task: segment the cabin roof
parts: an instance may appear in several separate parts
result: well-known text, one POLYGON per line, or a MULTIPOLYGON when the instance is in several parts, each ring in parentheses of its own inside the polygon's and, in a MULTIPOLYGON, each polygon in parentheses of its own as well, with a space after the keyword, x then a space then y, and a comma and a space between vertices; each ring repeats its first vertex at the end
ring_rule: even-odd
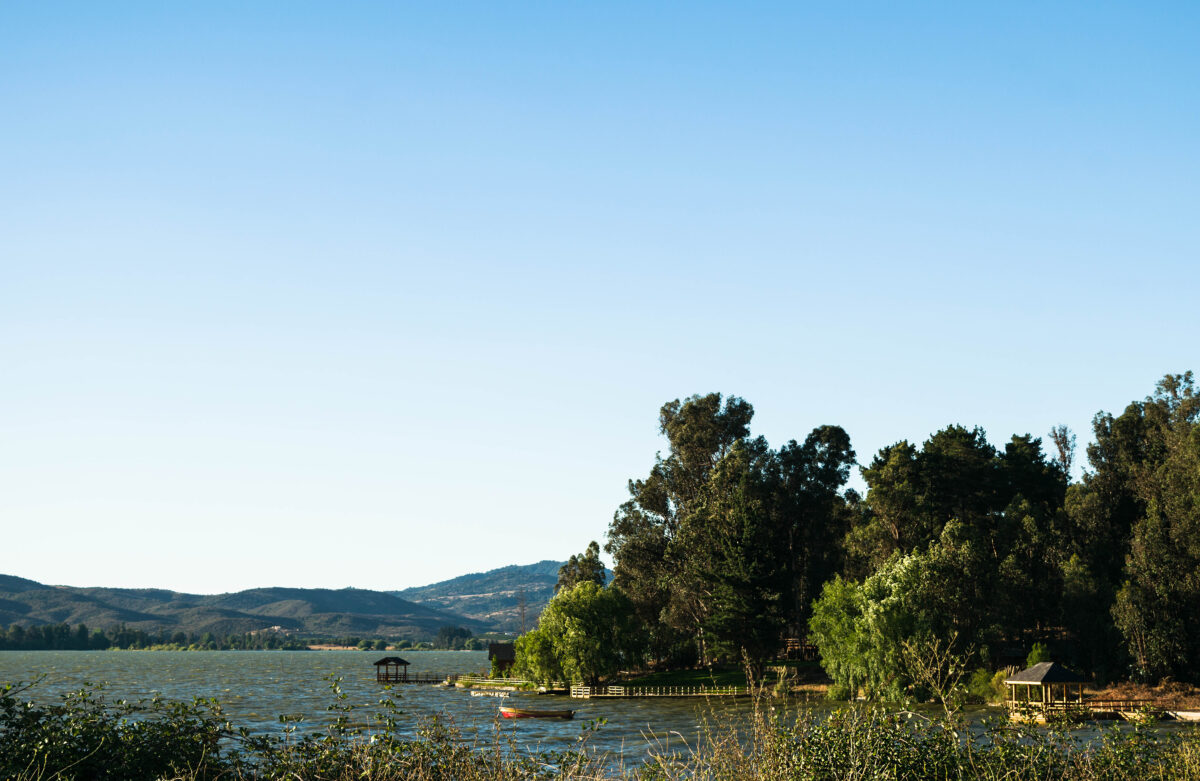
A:
POLYGON ((391 665, 408 666, 410 663, 399 657, 392 656, 390 657, 385 657, 374 663, 375 666, 391 665))
POLYGON ((515 645, 512 643, 489 643, 488 650, 488 656, 489 660, 506 661, 515 661, 515 645))
POLYGON ((1042 662, 1032 666, 1007 678, 1005 683, 1024 684, 1072 683, 1085 683, 1087 679, 1061 665, 1056 662, 1042 662))

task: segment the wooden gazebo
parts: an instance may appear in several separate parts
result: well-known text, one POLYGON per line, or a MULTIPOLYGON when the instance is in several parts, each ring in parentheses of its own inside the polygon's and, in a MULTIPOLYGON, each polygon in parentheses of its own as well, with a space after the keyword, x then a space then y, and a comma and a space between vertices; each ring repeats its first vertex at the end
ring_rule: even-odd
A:
POLYGON ((385 657, 374 663, 376 667, 377 682, 408 682, 408 670, 409 662, 399 657, 392 657, 385 657))
POLYGON ((1055 662, 1041 662, 1013 675, 1005 680, 1007 691, 1007 704, 1010 710, 1044 714, 1050 711, 1066 711, 1073 707, 1083 708, 1083 688, 1087 679, 1055 662))

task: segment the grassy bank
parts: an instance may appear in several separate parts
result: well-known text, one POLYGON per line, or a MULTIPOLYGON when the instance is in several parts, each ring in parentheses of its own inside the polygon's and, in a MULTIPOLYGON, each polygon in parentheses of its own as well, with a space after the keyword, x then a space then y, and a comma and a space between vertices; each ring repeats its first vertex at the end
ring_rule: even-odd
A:
POLYGON ((136 704, 108 702, 94 690, 85 688, 48 707, 31 704, 20 690, 9 687, 0 698, 0 778, 34 781, 89 779, 210 781, 248 779, 471 781, 555 779, 566 781, 743 781, 832 781, 844 779, 974 779, 1100 781, 1200 779, 1200 731, 1166 732, 1149 729, 1108 730, 1098 738, 999 723, 969 732, 958 722, 856 707, 824 714, 806 712, 788 722, 774 718, 768 707, 759 711, 749 725, 711 724, 701 744, 678 751, 659 746, 637 768, 615 765, 588 749, 588 737, 599 725, 583 724, 575 750, 538 754, 508 741, 497 728, 467 737, 437 719, 424 724, 417 738, 399 737, 396 704, 386 692, 377 709, 369 713, 347 706, 334 680, 330 724, 318 734, 300 735, 286 718, 278 736, 254 736, 227 723, 217 701, 178 703, 153 700, 136 704))

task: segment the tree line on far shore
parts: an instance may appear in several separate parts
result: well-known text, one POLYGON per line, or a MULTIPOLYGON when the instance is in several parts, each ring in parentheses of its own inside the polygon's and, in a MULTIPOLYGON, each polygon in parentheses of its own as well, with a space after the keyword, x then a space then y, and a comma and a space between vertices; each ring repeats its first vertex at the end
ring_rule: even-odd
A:
POLYGON ((85 623, 72 627, 66 623, 28 626, 14 624, 5 629, 0 626, 0 650, 96 650, 117 649, 134 650, 157 649, 232 650, 302 650, 307 648, 307 642, 273 632, 258 632, 219 634, 160 630, 150 631, 121 625, 107 629, 99 628, 90 631, 85 623))
POLYGON ((1165 376, 1146 399, 1132 402, 1119 414, 1096 414, 1082 479, 1072 480, 1076 436, 1059 425, 1044 440, 1025 432, 995 447, 981 428, 949 425, 919 444, 901 440, 880 450, 861 469, 866 496, 845 487, 857 457, 843 428, 827 424, 775 450, 749 430, 754 408, 741 398, 710 394, 667 403, 660 411, 659 426, 669 445, 644 478, 629 481, 629 498, 616 512, 604 547, 614 558, 613 582, 606 586, 597 543, 563 567, 559 589, 536 629, 518 640, 517 672, 529 677, 597 681, 618 670, 739 664, 756 675, 779 653, 783 638, 809 638, 840 693, 895 697, 914 687, 909 657, 929 648, 989 670, 1021 661, 1037 642, 1058 659, 1106 680, 1200 679, 1200 403, 1191 372, 1165 376))
POLYGON ((419 650, 481 650, 487 648, 488 638, 475 636, 469 629, 459 626, 442 625, 432 641, 393 640, 355 636, 314 638, 300 637, 272 631, 229 633, 171 631, 166 629, 147 630, 119 625, 115 627, 90 629, 86 624, 70 625, 64 622, 57 624, 0 626, 0 650, 105 650, 110 649, 133 650, 307 650, 309 644, 326 644, 364 650, 410 649, 419 650))

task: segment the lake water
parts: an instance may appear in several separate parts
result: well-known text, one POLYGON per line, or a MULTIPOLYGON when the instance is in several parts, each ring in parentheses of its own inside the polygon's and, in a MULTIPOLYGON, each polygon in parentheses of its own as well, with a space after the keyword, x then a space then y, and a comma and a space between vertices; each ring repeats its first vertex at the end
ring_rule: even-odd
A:
MULTIPOLYGON (((232 723, 262 732, 282 730, 279 714, 300 715, 311 728, 329 720, 326 708, 334 699, 326 676, 339 676, 348 703, 375 709, 384 691, 375 680, 374 662, 381 652, 339 651, 288 652, 284 651, 145 652, 127 651, 4 651, 0 653, 0 682, 28 681, 43 674, 48 677, 26 696, 32 700, 49 702, 87 682, 105 684, 106 698, 135 700, 159 694, 168 699, 189 701, 194 697, 219 699, 232 723)), ((486 741, 491 736, 500 703, 539 708, 576 710, 576 721, 551 719, 499 720, 499 729, 529 748, 567 748, 574 744, 589 720, 603 718, 608 721, 588 740, 591 746, 629 764, 638 764, 650 750, 695 745, 706 718, 719 714, 722 719, 744 719, 753 707, 746 699, 728 700, 677 699, 581 700, 561 696, 512 693, 508 698, 472 697, 466 690, 411 684, 398 686, 402 733, 413 734, 427 717, 439 715, 455 723, 469 737, 478 730, 486 741)), ((486 652, 402 652, 411 665, 410 672, 479 673, 488 667, 486 652)))
MULTIPOLYGON (((334 701, 327 676, 338 676, 347 702, 374 711, 385 692, 375 678, 374 662, 381 652, 338 651, 156 652, 106 651, 0 651, 0 682, 29 681, 44 674, 47 678, 25 696, 47 703, 87 682, 104 684, 108 700, 149 698, 157 693, 168 699, 190 701, 193 697, 219 699, 232 723, 259 732, 281 732, 280 714, 302 717, 301 729, 317 729, 332 718, 326 708, 334 701)), ((490 743, 495 726, 526 749, 559 749, 572 747, 590 720, 604 718, 608 722, 589 738, 589 747, 608 753, 612 762, 637 765, 652 751, 683 750, 699 744, 707 720, 740 723, 749 717, 753 706, 747 699, 682 699, 576 700, 563 696, 512 693, 508 698, 474 697, 462 689, 413 684, 398 686, 401 734, 414 735, 422 723, 437 715, 455 724, 469 740, 476 735, 490 743), (575 721, 551 719, 502 720, 497 718, 500 703, 529 707, 576 710, 575 721)), ((480 673, 488 667, 486 652, 403 652, 412 673, 480 673)), ((804 703, 777 700, 775 706, 785 712, 802 707, 830 708, 839 706, 823 701, 804 703)), ((965 715, 977 730, 981 719, 1001 715, 1001 710, 977 709, 965 715)), ((1077 731, 1077 737, 1087 740, 1102 734, 1093 724, 1077 731)), ((1195 729, 1195 725, 1166 723, 1159 729, 1195 729)))

